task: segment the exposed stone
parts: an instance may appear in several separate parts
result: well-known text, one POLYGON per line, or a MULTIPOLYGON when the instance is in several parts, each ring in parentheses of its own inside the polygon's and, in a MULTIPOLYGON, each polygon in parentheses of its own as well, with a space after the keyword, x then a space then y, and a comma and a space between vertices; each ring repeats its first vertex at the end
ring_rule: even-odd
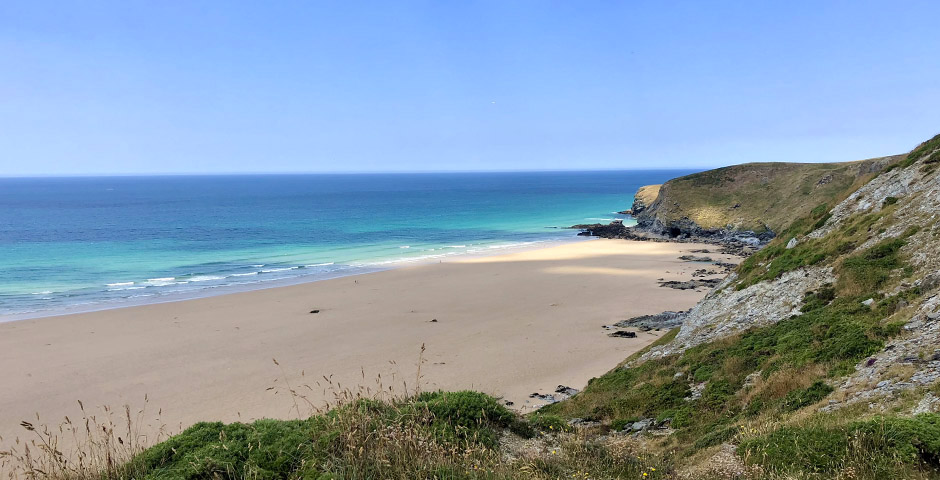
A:
POLYGON ((615 323, 614 326, 622 328, 637 328, 649 330, 657 328, 664 329, 670 329, 681 325, 688 311, 680 312, 667 311, 658 314, 650 315, 646 315, 635 317, 615 323))
POLYGON ((695 262, 710 262, 708 263, 715 261, 710 257, 706 256, 685 255, 678 257, 681 260, 695 262))
POLYGON ((569 426, 580 428, 591 428, 596 427, 601 425, 601 423, 597 421, 582 419, 584 418, 573 418, 567 422, 569 426))
POLYGON ((918 414, 936 412, 938 410, 938 406, 940 406, 940 400, 933 393, 929 392, 924 396, 912 412, 912 414, 916 415, 918 414))
POLYGON ((682 290, 688 290, 700 288, 711 288, 717 286, 721 281, 721 279, 695 279, 687 281, 667 281, 659 282, 661 287, 665 287, 682 290))
POLYGON ((620 338, 636 338, 636 332, 619 330, 608 334, 609 337, 620 338))
POLYGON ((736 274, 732 274, 719 284, 716 290, 710 293, 690 310, 683 320, 681 329, 674 341, 652 349, 641 357, 640 361, 666 356, 686 348, 727 336, 757 326, 766 326, 800 313, 804 292, 816 290, 826 284, 835 281, 830 267, 819 267, 806 270, 797 270, 786 273, 776 280, 756 284, 741 290, 727 288, 737 280, 736 274))
POLYGON ((635 431, 637 432, 647 430, 655 425, 655 420, 651 418, 646 418, 633 423, 633 424, 628 427, 630 431, 635 431))
POLYGON ((579 393, 579 390, 566 386, 562 385, 558 385, 554 393, 558 393, 569 396, 569 397, 579 393))
POLYGON ((795 248, 798 244, 799 243, 797 239, 795 238, 791 238, 788 242, 786 246, 786 249, 791 249, 795 248))

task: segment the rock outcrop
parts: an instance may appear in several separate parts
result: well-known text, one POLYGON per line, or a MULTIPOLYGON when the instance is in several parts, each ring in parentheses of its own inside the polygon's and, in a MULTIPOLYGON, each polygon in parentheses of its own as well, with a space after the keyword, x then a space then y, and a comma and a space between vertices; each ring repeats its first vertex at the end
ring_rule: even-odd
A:
POLYGON ((758 246, 765 244, 796 219, 802 217, 821 204, 832 203, 858 187, 891 164, 900 160, 901 156, 892 156, 854 162, 821 164, 775 163, 756 163, 720 168, 673 179, 663 184, 643 187, 637 192, 632 211, 637 221, 636 230, 666 238, 689 239, 719 243, 733 243, 758 246))

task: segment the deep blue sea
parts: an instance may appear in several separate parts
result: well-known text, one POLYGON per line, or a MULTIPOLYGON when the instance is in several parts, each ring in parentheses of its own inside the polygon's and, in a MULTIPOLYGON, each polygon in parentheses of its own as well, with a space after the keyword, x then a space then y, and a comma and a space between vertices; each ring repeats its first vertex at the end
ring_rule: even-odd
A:
POLYGON ((56 313, 76 308, 91 309, 159 301, 345 275, 455 255, 495 253, 514 246, 575 239, 576 231, 562 229, 573 224, 603 222, 622 217, 614 212, 630 208, 636 188, 691 172, 673 171, 641 171, 411 174, 180 176, 41 178, 0 178, 0 320, 56 313))

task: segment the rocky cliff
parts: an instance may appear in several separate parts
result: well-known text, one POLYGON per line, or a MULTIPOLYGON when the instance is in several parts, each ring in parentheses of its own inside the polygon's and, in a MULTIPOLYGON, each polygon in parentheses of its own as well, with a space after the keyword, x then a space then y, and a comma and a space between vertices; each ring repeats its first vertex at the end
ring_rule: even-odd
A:
POLYGON ((664 184, 643 187, 637 192, 632 211, 639 230, 672 238, 695 237, 716 240, 734 240, 755 244, 764 244, 796 219, 808 214, 812 209, 822 204, 834 204, 888 166, 900 160, 902 156, 893 156, 846 163, 814 164, 786 163, 754 163, 720 168, 673 179, 664 184))

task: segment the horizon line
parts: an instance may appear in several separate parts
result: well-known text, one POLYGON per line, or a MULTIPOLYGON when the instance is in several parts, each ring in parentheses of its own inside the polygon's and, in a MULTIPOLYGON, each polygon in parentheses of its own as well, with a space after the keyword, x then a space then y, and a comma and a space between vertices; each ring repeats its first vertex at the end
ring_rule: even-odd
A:
POLYGON ((237 171, 227 172, 148 172, 68 173, 60 174, 56 173, 46 174, 38 173, 16 174, 0 174, 0 179, 21 178, 83 178, 106 177, 158 177, 181 176, 226 176, 301 175, 385 175, 408 174, 453 174, 476 173, 553 173, 576 172, 612 172, 635 171, 663 171, 704 170, 717 167, 672 167, 668 168, 599 168, 577 169, 524 169, 490 170, 386 170, 364 171, 295 171, 273 172, 237 171))

